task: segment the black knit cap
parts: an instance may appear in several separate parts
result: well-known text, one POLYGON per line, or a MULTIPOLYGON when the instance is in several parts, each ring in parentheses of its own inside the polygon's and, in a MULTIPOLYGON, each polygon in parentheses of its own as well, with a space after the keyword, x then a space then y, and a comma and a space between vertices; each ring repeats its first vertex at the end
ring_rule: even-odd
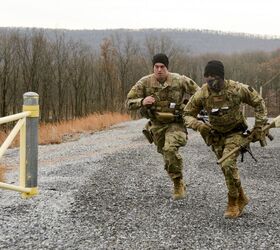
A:
POLYGON ((206 77, 210 75, 211 76, 215 75, 219 76, 224 79, 224 66, 222 62, 217 60, 212 60, 207 63, 207 64, 204 71, 204 76, 206 77))
POLYGON ((153 66, 157 63, 161 63, 165 65, 167 69, 169 64, 169 60, 168 58, 165 54, 161 53, 157 53, 159 54, 154 55, 152 59, 152 62, 153 66))

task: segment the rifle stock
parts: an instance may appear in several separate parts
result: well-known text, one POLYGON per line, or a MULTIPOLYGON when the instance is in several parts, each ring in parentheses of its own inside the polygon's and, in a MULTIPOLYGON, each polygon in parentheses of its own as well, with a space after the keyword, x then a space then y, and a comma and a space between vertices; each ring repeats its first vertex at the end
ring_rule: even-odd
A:
MULTIPOLYGON (((246 139, 244 143, 243 143, 239 146, 235 148, 231 151, 222 157, 217 161, 217 164, 220 164, 229 157, 235 153, 241 150, 241 148, 243 148, 245 147, 252 142, 253 136, 249 135, 246 139)), ((267 137, 271 140, 273 140, 273 136, 269 134, 269 129, 274 128, 279 128, 280 126, 280 115, 278 116, 272 120, 270 124, 265 125, 262 129, 262 131, 268 131, 267 133, 267 137)), ((266 144, 266 142, 262 141, 260 141, 261 146, 265 146, 266 144)))

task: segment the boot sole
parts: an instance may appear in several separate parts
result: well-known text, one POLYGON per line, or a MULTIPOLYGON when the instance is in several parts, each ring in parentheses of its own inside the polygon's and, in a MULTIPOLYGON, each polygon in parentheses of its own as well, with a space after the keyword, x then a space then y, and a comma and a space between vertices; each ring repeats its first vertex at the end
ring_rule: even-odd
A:
POLYGON ((235 216, 225 215, 224 214, 224 218, 229 219, 233 219, 237 218, 241 215, 239 212, 239 214, 235 216))
POLYGON ((173 199, 176 200, 181 200, 187 197, 186 196, 186 195, 182 196, 173 196, 173 199))

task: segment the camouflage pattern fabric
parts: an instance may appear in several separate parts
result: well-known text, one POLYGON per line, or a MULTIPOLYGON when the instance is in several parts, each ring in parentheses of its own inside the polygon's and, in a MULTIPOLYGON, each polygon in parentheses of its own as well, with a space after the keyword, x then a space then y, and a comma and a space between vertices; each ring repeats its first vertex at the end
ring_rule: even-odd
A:
POLYGON ((179 147, 185 146, 187 142, 187 135, 186 130, 183 123, 175 123, 165 124, 165 125, 153 123, 150 128, 153 138, 154 142, 157 147, 157 151, 162 154, 164 159, 165 165, 165 169, 172 178, 182 177, 182 173, 183 165, 182 158, 178 151, 179 147))
POLYGON ((198 113, 203 109, 206 110, 209 116, 209 121, 213 129, 222 133, 226 133, 235 128, 237 124, 247 123, 246 122, 240 108, 242 103, 245 103, 255 108, 255 125, 264 125, 267 121, 267 112, 263 98, 252 88, 247 85, 230 80, 225 80, 225 85, 222 91, 216 93, 209 90, 207 84, 203 85, 200 91, 193 95, 184 110, 184 114, 183 114, 186 126, 196 130, 200 123, 196 118, 198 113))
MULTIPOLYGON (((220 166, 222 170, 225 177, 225 181, 227 186, 229 195, 233 197, 237 198, 239 194, 239 189, 241 185, 240 177, 239 175, 239 171, 236 163, 237 161, 237 157, 239 156, 239 152, 235 153, 237 154, 234 154, 225 160, 220 166)), ((234 133, 227 136, 221 136, 219 142, 212 144, 212 149, 216 155, 219 160, 223 155, 228 153, 232 150, 238 145, 242 143, 244 137, 243 137, 241 132, 237 133, 234 133)))
MULTIPOLYGON (((260 95, 252 88, 244 84, 230 80, 225 80, 225 86, 221 91, 217 93, 210 90, 206 84, 190 98, 189 103, 184 107, 183 117, 186 127, 192 128, 196 131, 203 121, 197 121, 197 115, 202 109, 206 110, 209 116, 209 122, 213 132, 215 132, 213 138, 208 141, 212 141, 212 149, 215 153, 218 159, 229 152, 233 149, 241 144, 244 138, 242 135, 242 129, 246 128, 246 121, 240 109, 242 102, 254 107, 255 113, 255 125, 257 126, 266 124, 267 120, 267 112, 264 101, 260 95)), ((239 197, 238 189, 241 185, 238 168, 237 168, 236 163, 239 152, 226 159, 221 165, 230 197, 239 197)))
POLYGON ((184 100, 187 94, 192 95, 199 89, 198 85, 191 79, 185 76, 169 72, 168 75, 167 80, 162 84, 157 81, 154 74, 148 75, 140 79, 131 89, 128 94, 126 103, 129 110, 142 109, 142 100, 148 96, 152 96, 156 99, 156 103, 152 109, 144 107, 145 114, 144 116, 150 120, 149 131, 151 132, 154 142, 157 147, 158 152, 162 154, 165 162, 165 169, 173 179, 174 178, 182 176, 182 170, 183 166, 182 159, 178 151, 179 147, 184 146, 187 141, 187 137, 186 130, 184 126, 182 118, 178 120, 174 119, 168 119, 168 115, 164 116, 156 115, 154 112, 158 111, 163 114, 172 112, 170 106, 170 102, 175 105, 173 109, 182 113, 183 109, 185 105, 184 100))
POLYGON ((129 92, 127 96, 127 103, 128 109, 132 110, 141 108, 141 102, 145 97, 150 96, 154 96, 157 101, 161 101, 173 102, 177 104, 182 110, 185 105, 183 103, 185 94, 189 94, 191 95, 195 93, 195 91, 199 89, 198 85, 191 79, 185 76, 174 73, 168 73, 167 79, 164 84, 160 84, 155 77, 154 74, 149 75, 142 78, 135 84, 129 92))

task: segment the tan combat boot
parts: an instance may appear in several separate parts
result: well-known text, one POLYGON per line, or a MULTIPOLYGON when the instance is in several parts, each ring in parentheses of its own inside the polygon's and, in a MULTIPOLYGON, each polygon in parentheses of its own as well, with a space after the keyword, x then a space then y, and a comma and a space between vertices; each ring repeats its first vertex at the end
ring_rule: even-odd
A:
POLYGON ((231 197, 229 194, 228 196, 228 203, 227 208, 224 214, 224 217, 227 218, 237 218, 240 214, 240 212, 238 204, 238 199, 234 197, 231 197))
POLYGON ((242 187, 240 187, 238 191, 239 191, 238 204, 240 215, 241 215, 245 206, 249 203, 249 199, 246 195, 242 187))
POLYGON ((174 188, 173 199, 176 200, 184 199, 186 196, 186 186, 182 177, 172 178, 174 184, 174 188))

